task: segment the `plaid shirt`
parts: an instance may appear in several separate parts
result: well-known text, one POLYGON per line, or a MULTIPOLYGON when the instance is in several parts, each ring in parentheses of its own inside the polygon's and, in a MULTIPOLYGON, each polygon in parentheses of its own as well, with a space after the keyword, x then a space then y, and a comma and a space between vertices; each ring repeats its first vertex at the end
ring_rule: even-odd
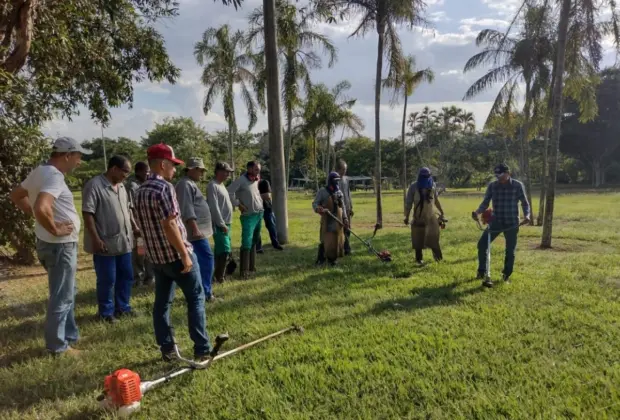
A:
POLYGON ((179 260, 180 256, 168 240, 161 222, 172 216, 176 216, 176 222, 186 247, 190 253, 194 250, 187 240, 187 233, 180 217, 180 213, 174 186, 156 174, 151 174, 144 183, 140 186, 135 194, 134 203, 138 224, 146 244, 146 252, 149 259, 155 264, 166 264, 179 260))
POLYGON ((494 216, 496 220, 508 225, 519 225, 519 214, 518 203, 520 200, 524 216, 530 215, 530 206, 525 193, 524 185, 519 181, 511 178, 507 183, 503 184, 498 181, 491 182, 487 189, 483 200, 477 211, 481 213, 487 209, 492 200, 494 216))

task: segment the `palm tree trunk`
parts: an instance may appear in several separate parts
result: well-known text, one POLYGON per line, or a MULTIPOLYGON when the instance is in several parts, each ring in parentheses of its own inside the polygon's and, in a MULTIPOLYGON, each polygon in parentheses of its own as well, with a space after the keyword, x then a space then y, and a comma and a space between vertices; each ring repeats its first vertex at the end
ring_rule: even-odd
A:
POLYGON ((328 175, 331 171, 330 163, 331 157, 331 151, 330 138, 331 136, 330 129, 327 129, 326 134, 326 162, 325 173, 328 175))
POLYGON ((555 84, 553 87, 553 105, 552 114, 553 118, 552 133, 550 144, 551 147, 549 159, 549 182, 546 199, 541 248, 551 248, 552 244, 552 238, 555 197, 555 191, 559 153, 559 147, 561 123, 563 103, 563 79, 565 67, 565 58, 569 18, 572 5, 572 0, 563 0, 560 15, 558 27, 557 56, 555 72, 555 84))
POLYGON ((382 70, 383 62, 383 55, 385 28, 385 23, 380 20, 377 24, 378 37, 377 52, 376 77, 375 86, 375 178, 376 210, 376 228, 382 228, 382 193, 381 148, 380 119, 381 91, 382 70))
POLYGON ((537 226, 542 226, 543 224, 545 209, 545 202, 546 192, 548 181, 548 149, 549 143, 550 129, 548 129, 544 139, 543 151, 542 170, 542 174, 540 194, 539 203, 539 210, 537 220, 537 226))
POLYGON ((316 133, 314 133, 313 138, 313 144, 314 164, 315 180, 316 186, 316 190, 318 193, 319 188, 318 171, 318 167, 317 148, 316 133))
POLYGON ((406 141, 406 124, 407 106, 408 98, 405 93, 403 113, 402 128, 401 132, 403 153, 402 162, 402 177, 401 177, 403 192, 403 197, 404 203, 406 203, 407 183, 407 177, 406 172, 407 168, 406 157, 407 152, 406 141))
MULTIPOLYGON (((531 122, 531 108, 532 102, 530 81, 526 82, 526 97, 524 109, 524 121, 521 139, 523 158, 523 173, 525 177, 526 196, 531 207, 530 212, 533 215, 532 186, 529 164, 529 142, 531 122)), ((530 225, 534 225, 533 217, 530 221, 530 225)))
POLYGON ((287 111, 287 132, 286 141, 285 156, 286 178, 286 183, 288 187, 290 180, 291 148, 292 150, 292 121, 293 117, 292 106, 289 105, 287 111))
POLYGON ((278 61, 276 15, 275 0, 263 0, 263 6, 264 12, 265 56, 267 75, 267 97, 269 140, 270 170, 273 200, 272 198, 273 211, 276 216, 276 228, 279 242, 285 245, 288 241, 288 221, 286 173, 281 120, 281 111, 278 61))
POLYGON ((232 117, 229 122, 229 132, 228 157, 233 169, 231 176, 234 181, 236 172, 236 167, 234 159, 234 150, 235 126, 235 122, 232 117))

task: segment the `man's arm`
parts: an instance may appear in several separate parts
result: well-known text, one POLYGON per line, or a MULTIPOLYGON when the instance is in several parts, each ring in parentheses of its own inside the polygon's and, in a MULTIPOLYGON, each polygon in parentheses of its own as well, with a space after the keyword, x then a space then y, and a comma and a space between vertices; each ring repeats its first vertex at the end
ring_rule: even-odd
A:
POLYGON ((484 199, 475 213, 480 214, 481 214, 486 210, 487 210, 491 202, 492 198, 492 184, 489 184, 485 193, 484 199))
POLYGON ((411 184, 407 192, 405 203, 404 215, 405 217, 405 224, 408 224, 409 218, 410 213, 414 203, 415 188, 414 187, 415 184, 411 184))
POLYGON ((319 190, 312 204, 313 210, 317 213, 322 214, 323 210, 324 210, 320 203, 322 203, 324 199, 323 194, 323 190, 319 190))
POLYGON ((103 253, 107 252, 107 248, 104 241, 100 237, 97 231, 94 216, 95 214, 84 211, 82 213, 85 227, 88 231, 92 239, 93 243, 93 251, 96 253, 103 253))
POLYGON ((437 208, 440 212, 440 216, 444 216, 444 212, 439 199, 439 195, 437 190, 435 188, 435 203, 437 208))
POLYGON ((530 215, 530 205, 525 192, 525 188, 523 184, 520 184, 519 192, 517 198, 521 203, 524 219, 529 220, 531 216, 530 215))
POLYGON ((176 215, 172 215, 161 221, 167 239, 173 247, 179 254, 184 268, 181 273, 186 273, 190 271, 193 265, 187 249, 184 242, 180 231, 176 222, 176 215))
POLYGON ((225 228, 226 226, 218 204, 217 195, 217 188, 210 184, 207 188, 207 201, 211 214, 212 221, 214 225, 221 228, 225 228))
POLYGON ((53 206, 55 198, 52 194, 45 192, 38 193, 38 195, 33 208, 33 213, 35 218, 40 225, 52 235, 59 237, 69 235, 73 230, 73 223, 69 221, 57 223, 54 221, 53 210, 53 206))
POLYGON ((195 195, 191 184, 187 182, 179 182, 175 188, 180 209, 182 219, 188 226, 191 230, 191 234, 193 238, 202 236, 196 222, 197 218, 194 207, 195 195))
POLYGON ((29 202, 28 197, 28 192, 25 188, 20 185, 18 185, 11 191, 10 196, 11 201, 22 211, 28 215, 33 216, 33 210, 29 202))
POLYGON ((240 176, 233 182, 228 186, 227 190, 229 194, 231 202, 234 207, 238 207, 241 203, 239 201, 236 197, 236 193, 243 181, 241 176, 240 176))

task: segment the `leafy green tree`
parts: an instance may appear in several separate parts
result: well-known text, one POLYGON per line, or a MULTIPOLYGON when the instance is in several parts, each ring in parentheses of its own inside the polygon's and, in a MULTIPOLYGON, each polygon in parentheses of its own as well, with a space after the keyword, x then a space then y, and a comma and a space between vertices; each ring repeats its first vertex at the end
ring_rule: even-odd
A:
POLYGON ((243 99, 249 120, 248 130, 252 129, 257 121, 257 104, 249 88, 254 88, 257 82, 254 74, 249 67, 253 62, 251 54, 248 50, 244 34, 240 31, 232 32, 228 24, 224 24, 219 29, 211 28, 204 32, 202 40, 195 44, 194 55, 199 65, 204 66, 201 78, 202 83, 207 89, 203 105, 203 111, 205 115, 209 113, 217 96, 221 96, 224 112, 224 116, 228 124, 229 142, 229 153, 228 160, 234 165, 234 144, 237 133, 237 127, 234 102, 234 85, 239 86, 241 98, 243 99))

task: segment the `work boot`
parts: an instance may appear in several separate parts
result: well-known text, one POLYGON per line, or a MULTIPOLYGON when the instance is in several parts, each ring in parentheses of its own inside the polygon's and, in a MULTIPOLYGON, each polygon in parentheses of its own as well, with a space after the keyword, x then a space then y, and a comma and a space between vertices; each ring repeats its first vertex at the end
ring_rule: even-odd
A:
POLYGON ((251 249, 250 248, 249 261, 249 270, 252 274, 256 272, 256 256, 257 252, 256 245, 253 245, 251 249))
POLYGON ((226 253, 215 256, 214 278, 217 283, 223 283, 225 279, 225 275, 226 267, 228 260, 228 255, 229 254, 226 253))
POLYGON ((317 259, 315 263, 315 265, 320 266, 324 264, 326 262, 324 245, 322 244, 320 244, 318 248, 318 252, 317 259))
POLYGON ((503 279, 504 283, 509 284, 511 283, 510 276, 504 274, 503 277, 503 279))
POLYGON ((476 279, 481 280, 483 280, 485 277, 485 273, 482 271, 478 271, 476 277, 476 279))
POLYGON ((419 266, 423 266, 424 265, 423 256, 423 251, 420 249, 415 249, 415 256, 416 262, 419 266))
POLYGON ((333 267, 337 265, 337 261, 336 260, 328 259, 328 263, 330 267, 333 267))
POLYGON ((494 284, 490 279, 485 279, 484 281, 483 279, 482 286, 489 288, 491 288, 495 285, 494 284))
POLYGON ((442 252, 440 248, 435 248, 437 249, 432 249, 433 256, 435 261, 437 262, 441 262, 443 260, 443 256, 442 252))
POLYGON ((240 254, 240 277, 244 280, 249 278, 250 256, 250 251, 241 249, 240 254))

